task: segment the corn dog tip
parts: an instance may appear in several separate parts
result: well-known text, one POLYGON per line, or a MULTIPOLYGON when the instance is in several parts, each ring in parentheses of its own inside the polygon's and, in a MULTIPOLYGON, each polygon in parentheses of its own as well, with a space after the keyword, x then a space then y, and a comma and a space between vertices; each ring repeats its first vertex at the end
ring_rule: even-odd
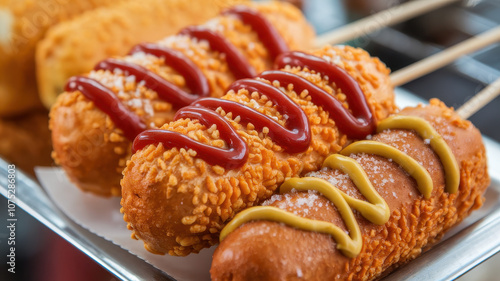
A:
MULTIPOLYGON (((363 238, 361 252, 350 259, 338 249, 339 242, 330 235, 302 230, 274 222, 256 221, 244 224, 225 238, 214 253, 211 274, 212 280, 250 280, 255 277, 261 280, 287 280, 291 278, 310 280, 372 280, 382 277, 421 254, 423 249, 437 243, 444 233, 482 205, 484 192, 490 182, 487 170, 486 155, 480 132, 468 121, 464 120, 438 100, 433 99, 428 106, 407 107, 397 114, 404 116, 416 116, 427 120, 446 141, 460 168, 460 183, 457 193, 447 192, 445 174, 440 158, 429 146, 429 141, 408 130, 390 129, 374 135, 371 140, 394 146, 417 160, 431 175, 433 187, 430 198, 426 200, 418 189, 414 179, 393 161, 369 154, 350 155, 363 167, 377 191, 385 200, 391 211, 390 219, 384 225, 376 225, 356 212, 355 216, 363 238)), ((347 231, 346 221, 333 204, 318 192, 293 192, 274 196, 263 203, 312 219, 329 222, 347 231)), ((324 169, 307 175, 326 180, 353 198, 366 200, 348 176, 338 170, 324 169)))

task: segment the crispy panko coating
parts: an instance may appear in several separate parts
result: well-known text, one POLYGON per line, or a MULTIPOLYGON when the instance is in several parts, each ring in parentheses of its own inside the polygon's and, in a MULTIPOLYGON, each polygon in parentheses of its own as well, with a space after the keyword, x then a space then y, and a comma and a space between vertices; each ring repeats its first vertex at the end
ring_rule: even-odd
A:
MULTIPOLYGON (((166 150, 162 144, 148 146, 134 155, 124 171, 124 177, 122 181, 122 203, 125 221, 133 232, 132 236, 143 240, 146 248, 153 253, 176 255, 185 255, 215 244, 221 229, 238 211, 256 204, 272 195, 275 190, 286 178, 317 170, 328 155, 337 152, 349 142, 346 136, 339 132, 329 114, 320 107, 311 102, 307 92, 297 93, 293 90, 293 85, 281 85, 286 94, 302 107, 309 119, 312 137, 311 145, 304 153, 288 154, 279 146, 273 143, 265 131, 261 132, 254 130, 252 123, 244 126, 239 123, 239 118, 228 112, 217 111, 229 120, 238 133, 249 145, 249 159, 240 169, 226 170, 219 166, 211 166, 195 156, 195 151, 175 148, 166 150)), ((338 65, 349 73, 360 85, 377 120, 383 119, 395 110, 394 97, 388 74, 389 70, 376 58, 372 58, 363 50, 345 46, 327 47, 311 53, 338 65)), ((200 142, 222 148, 226 145, 219 137, 219 132, 214 126, 207 128, 198 122, 187 119, 180 119, 161 128, 184 134, 200 142)), ((284 118, 265 96, 242 89, 237 92, 230 91, 222 98, 242 103, 278 120, 283 126, 284 118)), ((285 67, 284 71, 291 72, 303 77, 324 89, 348 106, 345 102, 345 94, 333 84, 306 69, 285 67)), ((276 80, 272 85, 280 87, 276 80)))
POLYGON ((117 1, 93 0, 80 0, 76 1, 60 0, 45 0, 41 1, 29 0, 0 0, 0 116, 12 116, 21 114, 35 108, 41 107, 41 103, 38 97, 35 75, 35 52, 37 43, 42 39, 48 29, 56 24, 78 16, 84 12, 98 7, 114 5, 117 1))
MULTIPOLYGON (((447 230, 460 222, 474 210, 482 205, 484 192, 490 181, 487 171, 486 156, 480 133, 470 122, 462 120, 453 111, 437 100, 431 100, 431 105, 403 109, 400 114, 418 116, 428 120, 445 139, 456 158, 460 168, 460 185, 457 193, 451 194, 445 191, 444 173, 440 160, 427 143, 412 131, 402 130, 391 130, 375 135, 373 139, 396 147, 415 159, 427 169, 432 178, 434 186, 430 199, 424 199, 418 190, 415 181, 397 164, 385 158, 368 154, 359 154, 354 157, 365 170, 374 186, 390 207, 391 213, 389 221, 383 225, 375 225, 356 212, 355 216, 359 224, 363 238, 363 246, 360 254, 354 258, 345 257, 336 247, 336 242, 328 235, 300 230, 274 222, 262 221, 247 223, 230 234, 222 242, 214 254, 211 271, 212 281, 231 280, 318 280, 372 280, 381 277, 418 256, 424 248, 435 244, 447 230)), ((274 197, 267 203, 305 217, 331 222, 346 230, 342 218, 332 203, 318 193, 296 192, 274 197)), ((365 200, 346 174, 338 170, 323 169, 309 174, 332 182, 341 190, 358 199, 365 200)))
MULTIPOLYGON (((78 91, 74 92, 66 92, 59 97, 50 114, 50 123, 54 148, 53 156, 57 163, 63 167, 73 183, 83 190, 106 196, 121 194, 120 181, 124 167, 131 154, 131 143, 115 125, 110 118, 97 108, 78 91)), ((92 71, 88 76, 96 79, 113 90, 124 104, 141 118, 148 128, 157 128, 172 120, 175 110, 170 103, 160 100, 155 92, 146 88, 143 82, 137 81, 131 76, 127 76, 122 72, 92 71)), ((200 41, 179 35, 169 37, 159 42, 160 45, 179 50, 192 60, 202 71, 208 79, 213 97, 222 97, 225 89, 235 80, 223 55, 210 49, 206 41, 200 41)), ((220 16, 206 23, 207 27, 218 31, 240 51, 257 71, 261 72, 272 67, 272 62, 264 45, 258 39, 257 33, 248 26, 243 24, 238 18, 230 16, 220 16)), ((314 33, 299 11, 291 5, 277 2, 266 4, 247 4, 262 13, 277 29, 291 48, 298 49, 307 48, 313 41, 314 33)), ((143 66, 158 74, 181 88, 186 89, 187 81, 170 67, 165 65, 163 59, 138 53, 121 59, 143 66)))
POLYGON ((217 15, 221 9, 230 5, 247 2, 243 0, 198 0, 194 1, 174 0, 145 0, 141 1, 125 1, 109 7, 104 7, 90 11, 77 18, 61 23, 49 30, 45 37, 39 44, 36 51, 36 66, 39 95, 44 104, 48 109, 54 103, 58 95, 64 91, 64 85, 69 77, 88 72, 101 60, 109 57, 126 54, 132 46, 138 43, 156 41, 173 34, 183 27, 194 24, 200 24, 217 15))

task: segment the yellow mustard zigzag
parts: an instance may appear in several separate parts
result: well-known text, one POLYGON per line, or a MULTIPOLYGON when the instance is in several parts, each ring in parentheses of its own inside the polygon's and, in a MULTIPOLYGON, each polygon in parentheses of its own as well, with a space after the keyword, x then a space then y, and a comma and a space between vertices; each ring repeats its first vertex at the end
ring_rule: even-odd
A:
MULTIPOLYGON (((353 154, 364 153, 377 155, 391 159, 397 163, 416 180, 419 190, 426 199, 430 197, 433 187, 432 179, 427 170, 411 157, 396 148, 383 143, 372 141, 359 141, 352 144, 343 149, 340 153, 329 156, 323 163, 323 167, 340 170, 348 175, 367 201, 356 199, 343 192, 326 180, 312 177, 296 178, 290 178, 281 185, 280 193, 295 191, 316 190, 331 201, 337 208, 348 230, 348 234, 334 224, 328 222, 304 218, 278 208, 269 206, 258 206, 249 208, 236 215, 221 232, 220 237, 221 242, 230 233, 246 222, 257 220, 266 220, 280 222, 299 229, 329 234, 337 241, 337 248, 348 257, 356 257, 362 249, 362 238, 359 226, 354 216, 352 209, 359 211, 370 222, 381 225, 388 221, 390 214, 390 210, 386 202, 374 188, 362 167, 353 159, 346 156, 353 154)), ((445 172, 447 192, 454 193, 458 190, 459 180, 459 169, 456 160, 449 147, 443 139, 427 121, 421 118, 412 116, 392 116, 380 122, 377 128, 377 132, 389 129, 404 129, 416 131, 422 138, 427 140, 442 162, 445 172)))

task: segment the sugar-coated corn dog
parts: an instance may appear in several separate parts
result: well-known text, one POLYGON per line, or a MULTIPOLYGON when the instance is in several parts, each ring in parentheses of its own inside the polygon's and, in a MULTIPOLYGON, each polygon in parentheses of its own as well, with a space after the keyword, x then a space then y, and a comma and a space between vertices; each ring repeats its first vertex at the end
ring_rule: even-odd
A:
POLYGON ((69 80, 66 89, 52 109, 50 122, 54 149, 54 158, 65 170, 71 180, 81 189, 105 196, 120 195, 120 181, 126 162, 130 157, 131 140, 142 130, 161 126, 172 119, 177 109, 190 103, 201 96, 221 97, 229 84, 237 78, 250 77, 272 66, 273 58, 289 48, 303 49, 313 42, 314 33, 300 12, 290 4, 273 2, 264 4, 253 3, 232 8, 201 26, 185 28, 179 35, 169 37, 156 44, 140 44, 133 48, 129 56, 118 59, 104 60, 96 66, 96 70, 85 76, 75 77, 69 80))
POLYGON ((395 110, 393 90, 388 77, 389 71, 378 59, 372 58, 363 50, 346 46, 330 47, 308 53, 292 52, 281 55, 276 62, 281 71, 266 71, 256 79, 245 79, 235 82, 222 100, 202 99, 178 112, 174 122, 164 125, 162 129, 143 132, 134 140, 134 149, 138 150, 127 164, 122 182, 122 211, 133 237, 144 240, 145 248, 154 253, 167 253, 171 255, 185 255, 216 243, 219 232, 227 221, 239 211, 271 196, 286 177, 297 176, 317 169, 328 155, 338 151, 352 139, 361 138, 371 133, 377 120, 382 119, 395 110))
POLYGON ((126 54, 130 47, 141 42, 147 42, 156 41, 173 34, 183 27, 194 24, 200 24, 216 16, 222 9, 235 4, 247 2, 243 0, 198 0, 194 1, 174 0, 148 0, 144 1, 125 1, 109 7, 105 7, 88 12, 79 17, 59 24, 48 31, 44 39, 40 41, 36 51, 36 67, 38 88, 40 97, 45 106, 49 108, 55 101, 58 95, 64 91, 64 85, 69 77, 88 72, 101 60, 110 57, 126 54))
POLYGON ((487 169, 485 149, 479 131, 469 122, 463 120, 440 101, 431 100, 430 105, 403 109, 399 114, 380 123, 380 132, 367 141, 354 143, 357 147, 349 146, 339 154, 326 159, 324 169, 308 174, 308 178, 289 178, 281 188, 286 193, 274 196, 260 207, 251 208, 237 215, 220 237, 225 237, 214 254, 211 270, 212 280, 372 280, 381 277, 418 256, 424 248, 435 244, 449 228, 457 224, 482 205, 484 192, 490 181, 487 169), (258 220, 258 215, 252 218, 247 215, 265 210, 272 212, 287 211, 286 217, 297 215, 290 224, 299 228, 270 221, 258 220), (315 221, 306 221, 307 227, 316 223, 327 226, 316 232, 305 230, 298 224, 304 217, 315 221), (430 130, 417 123, 425 119, 438 134, 429 134, 430 130), (401 156, 392 152, 386 154, 387 147, 401 150, 401 156), (340 233, 328 235, 324 232, 331 233, 335 227, 340 233), (367 177, 365 181, 358 171, 364 171, 367 177), (239 223, 254 219, 238 228, 239 223), (332 194, 338 189, 345 194, 332 194), (420 118, 407 120, 407 116, 420 118))
POLYGON ((95 8, 115 4, 108 1, 100 0, 80 0, 76 1, 60 0, 46 0, 42 1, 22 0, 0 0, 0 116, 11 116, 20 114, 41 105, 37 92, 37 87, 35 77, 35 49, 37 44, 43 37, 48 28, 58 23, 74 17, 84 12, 95 8))

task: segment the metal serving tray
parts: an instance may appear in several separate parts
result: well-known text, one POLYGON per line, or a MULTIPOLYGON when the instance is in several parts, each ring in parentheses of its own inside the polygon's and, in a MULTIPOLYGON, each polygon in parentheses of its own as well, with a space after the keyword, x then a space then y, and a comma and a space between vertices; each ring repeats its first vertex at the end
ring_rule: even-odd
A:
MULTIPOLYGON (((442 242, 415 260, 388 276, 383 280, 450 280, 455 279, 496 253, 500 250, 500 205, 500 144, 485 137, 484 141, 487 147, 490 173, 492 178, 492 183, 487 192, 485 205, 465 221, 450 232, 442 242)), ((35 181, 18 170, 16 187, 17 205, 66 240, 86 254, 121 280, 173 280, 167 272, 163 272, 125 250, 104 239, 93 234, 72 221, 55 206, 41 186, 35 181)), ((397 89, 397 101, 400 106, 414 105, 421 100, 415 96, 401 89, 397 89)), ((7 197, 7 188, 8 164, 0 158, 0 192, 7 197)))

